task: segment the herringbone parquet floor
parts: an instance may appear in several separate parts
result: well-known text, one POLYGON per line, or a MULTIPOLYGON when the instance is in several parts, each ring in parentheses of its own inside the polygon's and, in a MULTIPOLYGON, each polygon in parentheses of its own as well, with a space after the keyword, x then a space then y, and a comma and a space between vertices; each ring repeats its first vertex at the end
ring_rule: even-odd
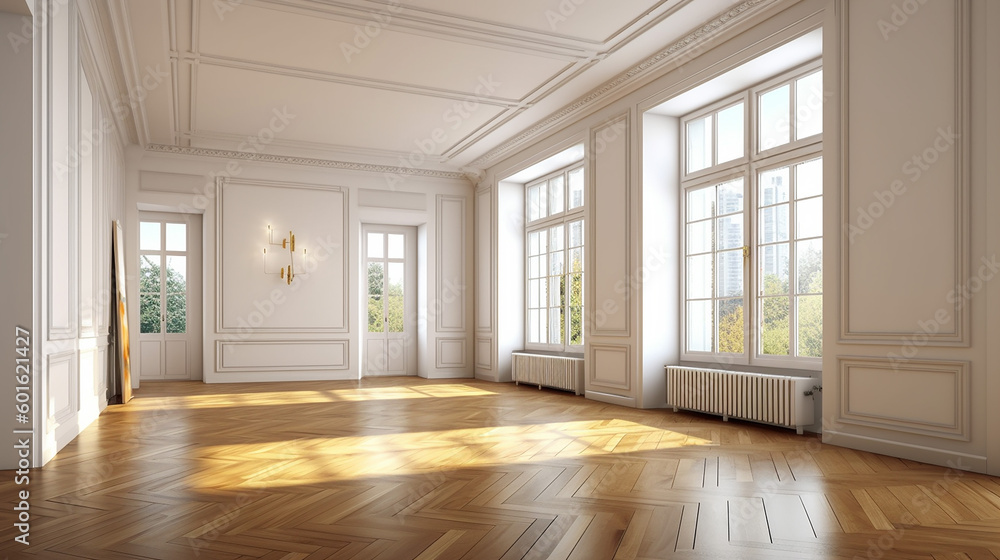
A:
MULTIPOLYGON (((472 381, 431 381, 395 378, 344 382, 226 385, 191 383, 146 383, 130 405, 113 407, 31 478, 31 546, 16 543, 10 522, 0 527, 0 554, 10 558, 95 559, 483 559, 740 558, 757 559, 1000 558, 1000 479, 820 444, 815 436, 796 436, 792 431, 692 414, 626 409, 554 391, 472 381)), ((0 495, 13 504, 13 472, 0 473, 0 495)))

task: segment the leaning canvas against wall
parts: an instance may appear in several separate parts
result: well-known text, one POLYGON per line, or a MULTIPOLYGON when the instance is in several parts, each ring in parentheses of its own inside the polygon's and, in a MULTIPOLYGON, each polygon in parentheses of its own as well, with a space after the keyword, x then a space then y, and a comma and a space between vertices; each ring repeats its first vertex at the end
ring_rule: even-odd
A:
POLYGON ((132 392, 130 376, 130 357, 129 336, 127 316, 124 254, 123 250, 123 237, 121 223, 117 219, 114 223, 114 233, 113 238, 115 271, 114 280, 116 296, 116 312, 117 353, 118 363, 116 385, 120 392, 114 398, 116 402, 127 403, 132 397, 132 392))

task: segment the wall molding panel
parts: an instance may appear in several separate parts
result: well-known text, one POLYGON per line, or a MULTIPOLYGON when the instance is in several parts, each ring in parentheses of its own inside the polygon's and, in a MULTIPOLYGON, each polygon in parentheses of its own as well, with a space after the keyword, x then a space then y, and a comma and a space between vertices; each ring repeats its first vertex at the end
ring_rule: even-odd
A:
POLYGON ((887 358, 857 358, 840 358, 840 383, 841 405, 838 418, 840 422, 942 438, 970 441, 970 363, 962 361, 907 360, 903 363, 887 358))
POLYGON ((485 334, 493 332, 493 313, 492 300, 494 276, 493 231, 493 219, 492 190, 478 190, 475 201, 476 220, 475 227, 475 245, 476 249, 475 262, 476 307, 475 311, 476 319, 476 332, 485 334))
POLYGON ((436 367, 439 369, 447 369, 466 368, 468 364, 467 355, 467 339, 459 337, 438 337, 436 340, 436 367))
POLYGON ((633 224, 632 219, 631 124, 629 112, 606 121, 602 126, 593 129, 590 135, 589 166, 586 179, 588 183, 588 258, 587 274, 591 329, 588 335, 627 337, 631 335, 631 288, 630 281, 633 224))
POLYGON ((350 340, 321 340, 295 339, 297 340, 237 341, 216 340, 216 366, 218 372, 296 371, 347 370, 350 366, 350 340))
POLYGON ((436 331, 441 333, 454 332, 463 332, 467 331, 466 310, 466 295, 468 288, 466 269, 467 249, 466 239, 467 235, 467 197, 438 194, 436 202, 437 228, 436 243, 436 300, 438 304, 433 308, 437 314, 436 331))
MULTIPOLYGON (((887 53, 878 68, 901 66, 912 69, 914 57, 922 60, 921 73, 938 72, 937 76, 912 78, 913 74, 898 70, 874 77, 872 64, 851 65, 851 40, 861 48, 865 41, 883 42, 876 28, 851 31, 852 13, 864 13, 860 20, 866 22, 883 6, 874 4, 837 3, 840 18, 841 102, 841 224, 841 295, 840 340, 846 343, 867 344, 904 343, 917 335, 928 346, 966 346, 970 345, 968 302, 953 288, 970 286, 970 177, 971 36, 969 3, 964 0, 950 0, 950 8, 923 6, 921 10, 939 9, 952 18, 951 25, 936 24, 930 14, 920 24, 917 18, 891 36, 893 42, 910 41, 911 50, 887 47, 874 54, 887 53), (936 91, 951 97, 950 108, 936 127, 930 123, 937 115, 919 121, 923 128, 908 133, 917 140, 910 148, 893 147, 897 152, 884 153, 893 143, 877 130, 894 128, 891 123, 905 121, 904 110, 917 111, 937 105, 936 91), (881 258, 894 259, 890 274, 862 277, 852 273, 852 264, 864 270, 864 264, 881 258), (883 125, 875 105, 885 98, 917 99, 905 107, 889 110, 883 125), (883 250, 899 239, 910 239, 909 246, 922 248, 911 255, 885 254, 883 250), (909 271, 914 265, 951 271, 947 280, 909 271), (945 187, 951 193, 949 202, 929 198, 945 187), (928 25, 945 33, 923 34, 915 25, 928 25), (887 313, 865 315, 876 300, 887 313), (941 204, 949 204, 947 223, 939 219, 941 204), (948 61, 929 46, 936 41, 937 51, 954 51, 948 61), (954 84, 949 92, 945 86, 917 87, 918 84, 954 84), (951 164, 947 171, 934 166, 941 159, 951 164), (908 290, 891 289, 901 283, 905 275, 908 290), (926 302, 924 310, 912 305, 915 300, 926 302)), ((867 49, 858 56, 869 58, 874 55, 867 49)))
POLYGON ((603 389, 620 396, 622 391, 629 392, 633 391, 631 360, 631 345, 627 344, 621 345, 617 344, 591 343, 588 347, 588 361, 586 365, 587 384, 587 392, 603 389))
POLYGON ((476 340, 475 365, 477 369, 491 371, 493 368, 493 342, 492 338, 477 338, 476 340))
POLYGON ((348 333, 349 297, 349 208, 348 191, 340 187, 275 181, 218 178, 216 188, 216 332, 224 334, 323 333, 348 333), (276 274, 264 275, 262 249, 266 244, 266 227, 271 224, 279 241, 285 235, 280 233, 289 229, 295 232, 299 247, 315 252, 308 260, 314 270, 304 274, 288 287, 276 274), (233 216, 227 216, 228 201, 237 193, 244 194, 244 189, 269 198, 262 204, 259 199, 254 202, 254 211, 260 216, 246 217, 248 204, 245 200, 229 209, 233 216), (237 288, 255 303, 238 311, 233 309, 237 288), (299 201, 308 196, 310 204, 288 202, 289 196, 299 201), (238 230, 229 231, 229 219, 239 222, 238 230), (283 316, 281 306, 289 305, 290 311, 283 316), (309 323, 300 322, 303 316, 312 317, 309 323), (339 219, 339 224, 329 225, 331 218, 339 219), (317 311, 318 304, 322 304, 323 313, 317 311))

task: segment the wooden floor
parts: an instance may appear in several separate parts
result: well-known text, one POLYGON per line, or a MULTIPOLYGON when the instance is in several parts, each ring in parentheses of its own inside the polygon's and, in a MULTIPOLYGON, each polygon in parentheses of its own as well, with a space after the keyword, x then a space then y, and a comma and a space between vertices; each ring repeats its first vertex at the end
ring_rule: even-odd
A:
MULTIPOLYGON (((748 558, 755 559, 1000 558, 1000 479, 819 444, 815 436, 796 436, 792 431, 692 414, 627 409, 548 390, 472 381, 431 381, 395 378, 344 382, 219 385, 192 383, 145 383, 130 405, 112 407, 46 466, 32 473, 30 547, 12 541, 16 533, 8 521, 0 529, 0 554, 10 558, 399 559, 464 558, 475 559, 748 558)), ((14 507, 13 472, 0 473, 0 496, 14 507)))

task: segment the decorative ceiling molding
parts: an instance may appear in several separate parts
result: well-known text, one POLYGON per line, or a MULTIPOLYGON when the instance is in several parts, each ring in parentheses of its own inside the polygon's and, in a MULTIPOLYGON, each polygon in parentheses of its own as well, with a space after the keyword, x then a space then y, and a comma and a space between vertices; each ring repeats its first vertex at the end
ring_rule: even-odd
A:
POLYGON ((468 165, 472 168, 486 168, 489 163, 536 138, 548 131, 585 111, 594 110, 612 94, 620 93, 637 84, 657 71, 669 62, 688 54, 690 50, 701 47, 705 43, 713 40, 728 29, 781 0, 745 0, 690 33, 664 50, 650 57, 556 112, 524 131, 477 158, 468 165))
POLYGON ((448 179, 469 180, 469 176, 462 172, 372 164, 269 154, 215 149, 156 144, 149 144, 144 148, 150 152, 167 153, 190 156, 197 156, 249 161, 329 168, 388 175, 413 176, 448 179))
POLYGON ((522 101, 517 99, 508 99, 485 94, 416 85, 371 78, 350 76, 326 71, 295 67, 273 63, 266 63, 206 53, 178 53, 178 57, 171 53, 171 58, 183 58, 205 66, 216 66, 280 76, 327 82, 345 85, 371 88, 400 93, 460 101, 465 101, 474 98, 477 103, 505 108, 516 108, 522 105, 522 101))
MULTIPOLYGON (((311 0, 241 0, 248 4, 263 8, 309 14, 335 20, 362 24, 382 18, 391 20, 396 29, 407 33, 424 34, 435 37, 445 36, 449 39, 483 46, 507 48, 516 52, 529 52, 537 55, 573 59, 585 59, 613 38, 621 34, 635 22, 629 22, 623 27, 612 32, 607 39, 596 41, 580 37, 549 33, 523 26, 505 24, 487 20, 411 6, 400 0, 391 0, 384 2, 371 2, 379 8, 372 9, 334 0, 327 0, 321 3, 311 0)), ((658 6, 669 0, 659 0, 658 6)))

